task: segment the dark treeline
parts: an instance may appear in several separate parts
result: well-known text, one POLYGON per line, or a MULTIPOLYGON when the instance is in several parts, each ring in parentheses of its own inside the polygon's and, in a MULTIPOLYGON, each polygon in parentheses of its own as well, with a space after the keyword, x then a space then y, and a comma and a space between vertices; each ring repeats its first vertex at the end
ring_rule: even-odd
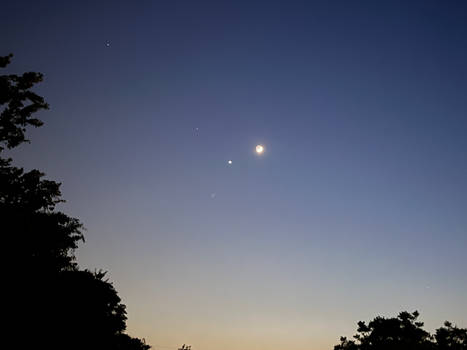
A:
MULTIPOLYGON (((34 113, 49 107, 42 97, 32 92, 31 88, 42 80, 42 74, 31 72, 20 75, 0 75, 0 228, 5 253, 9 255, 7 272, 3 282, 7 295, 7 322, 8 337, 15 340, 14 348, 27 349, 103 349, 146 350, 150 348, 144 341, 125 334, 126 322, 126 311, 114 287, 105 277, 105 272, 94 272, 80 269, 75 260, 74 252, 79 242, 84 240, 81 221, 57 210, 56 205, 62 201, 59 183, 44 179, 44 174, 37 170, 27 171, 12 165, 12 159, 4 157, 4 150, 14 148, 28 141, 25 136, 27 127, 39 127, 43 122, 33 117, 34 113)), ((12 55, 0 58, 0 68, 5 68, 10 62, 12 55)))
POLYGON ((455 326, 449 322, 445 322, 444 326, 437 329, 433 335, 429 333, 422 328, 424 323, 417 320, 419 315, 417 311, 412 313, 406 312, 401 312, 397 317, 391 318, 377 317, 367 324, 363 321, 358 322, 357 334, 353 336, 353 340, 350 340, 345 337, 341 337, 340 343, 334 347, 334 350, 467 350, 467 329, 462 329, 455 326))
MULTIPOLYGON (((3 240, 4 256, 8 256, 3 283, 6 293, 6 331, 3 337, 15 340, 14 348, 27 349, 86 349, 147 350, 151 347, 142 340, 126 335, 126 310, 114 287, 105 277, 105 273, 80 269, 75 259, 74 252, 80 241, 84 241, 83 228, 79 220, 59 211, 55 206, 62 201, 59 183, 44 179, 44 174, 37 170, 27 171, 12 165, 12 159, 4 157, 3 152, 28 142, 25 136, 26 128, 42 126, 42 121, 33 117, 34 113, 49 107, 43 98, 30 90, 33 86, 42 81, 42 74, 28 72, 21 75, 0 75, 0 230, 3 240)), ((467 330, 458 328, 447 322, 432 335, 424 330, 422 322, 417 321, 418 313, 401 312, 396 318, 377 317, 369 323, 359 322, 357 332, 351 341, 343 336, 334 350, 467 350, 467 330)), ((5 68, 10 62, 12 55, 0 58, 0 68, 5 68)), ((191 348, 183 346, 180 350, 191 348)))

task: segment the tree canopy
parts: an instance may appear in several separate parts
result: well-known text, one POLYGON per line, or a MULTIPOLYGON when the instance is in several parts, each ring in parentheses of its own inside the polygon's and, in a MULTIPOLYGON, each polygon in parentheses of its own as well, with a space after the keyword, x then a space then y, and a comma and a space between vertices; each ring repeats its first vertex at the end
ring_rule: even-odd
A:
POLYGON ((439 328, 436 332, 434 336, 423 329, 424 323, 417 320, 420 314, 416 311, 411 313, 405 311, 400 313, 397 317, 390 318, 386 318, 378 316, 367 324, 362 321, 358 322, 357 334, 353 335, 354 341, 341 336, 340 343, 334 347, 334 350, 424 350, 445 350, 449 349, 462 350, 467 350, 467 330, 453 327, 451 323, 446 322, 444 327, 439 328))
MULTIPOLYGON (((25 137, 26 126, 31 126, 38 127, 42 125, 42 121, 32 116, 33 114, 42 109, 48 109, 49 107, 44 98, 31 91, 32 87, 43 80, 43 75, 35 72, 27 72, 21 75, 4 75, 0 76, 0 104, 3 108, 0 118, 0 151, 5 147, 10 148, 15 147, 24 142, 28 141, 25 137)), ((5 68, 10 62, 13 55, 11 54, 0 58, 0 68, 5 68)))
MULTIPOLYGON (((20 348, 74 349, 101 349, 146 350, 150 348, 144 341, 125 334, 126 324, 126 308, 113 286, 105 277, 105 272, 81 270, 77 264, 74 252, 80 241, 84 241, 83 226, 79 220, 57 210, 57 204, 63 201, 60 190, 60 183, 45 179, 43 173, 38 170, 25 171, 12 165, 12 159, 3 157, 4 150, 14 148, 28 141, 26 137, 27 127, 41 127, 42 121, 34 117, 35 112, 50 108, 43 98, 30 90, 43 79, 42 73, 28 72, 21 75, 0 75, 0 225, 6 247, 11 254, 12 266, 7 276, 7 290, 13 311, 9 316, 11 334, 22 341, 20 348)), ((11 62, 12 54, 0 58, 0 68, 4 68, 11 62)))

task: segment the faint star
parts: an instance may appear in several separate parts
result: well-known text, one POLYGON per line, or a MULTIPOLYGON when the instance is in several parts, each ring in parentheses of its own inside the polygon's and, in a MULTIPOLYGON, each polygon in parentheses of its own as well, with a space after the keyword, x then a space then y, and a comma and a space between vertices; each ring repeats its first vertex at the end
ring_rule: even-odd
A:
POLYGON ((110 47, 110 43, 108 40, 105 44, 106 47, 110 47))
POLYGON ((212 198, 210 199, 214 199, 216 197, 216 193, 211 193, 210 197, 212 198))

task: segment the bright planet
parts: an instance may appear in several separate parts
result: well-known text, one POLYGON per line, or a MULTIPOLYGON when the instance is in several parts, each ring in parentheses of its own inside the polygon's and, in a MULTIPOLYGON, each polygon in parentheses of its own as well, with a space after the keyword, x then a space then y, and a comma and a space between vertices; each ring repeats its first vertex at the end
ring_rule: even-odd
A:
POLYGON ((259 145, 256 146, 256 153, 258 154, 262 154, 264 151, 264 146, 259 144, 259 145))

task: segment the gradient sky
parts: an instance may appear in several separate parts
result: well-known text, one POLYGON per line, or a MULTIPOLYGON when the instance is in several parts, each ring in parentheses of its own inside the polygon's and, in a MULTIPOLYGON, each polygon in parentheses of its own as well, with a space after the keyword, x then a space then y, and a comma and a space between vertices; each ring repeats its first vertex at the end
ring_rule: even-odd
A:
POLYGON ((46 125, 29 133, 32 143, 13 152, 15 164, 43 170, 49 178, 63 182, 64 211, 82 220, 86 228, 86 242, 77 253, 81 267, 106 269, 128 309, 128 333, 145 339, 157 349, 175 348, 185 342, 197 350, 319 350, 332 349, 342 335, 353 335, 358 320, 368 320, 377 315, 393 316, 403 310, 419 310, 430 332, 446 319, 467 327, 467 136, 467 1, 170 1, 11 1, 2 3, 0 14, 0 54, 15 53, 9 72, 42 71, 46 79, 36 90, 46 98, 52 109, 40 114, 46 125), (259 158, 253 151, 257 143, 266 145, 266 153, 259 158))

